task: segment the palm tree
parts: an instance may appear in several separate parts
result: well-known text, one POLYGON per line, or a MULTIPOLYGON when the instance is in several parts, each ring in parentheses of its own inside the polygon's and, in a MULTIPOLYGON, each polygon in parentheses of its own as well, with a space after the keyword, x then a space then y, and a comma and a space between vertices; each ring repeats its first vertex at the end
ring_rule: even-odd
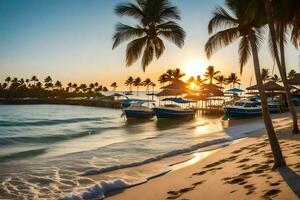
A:
POLYGON ((192 76, 189 78, 188 79, 186 82, 190 84, 194 83, 195 82, 195 78, 192 76))
POLYGON ((215 77, 221 72, 219 71, 215 71, 215 70, 214 66, 208 66, 204 75, 205 77, 209 79, 210 83, 212 83, 212 80, 216 78, 215 77))
POLYGON ((89 86, 89 91, 91 92, 95 87, 94 83, 90 83, 89 86))
POLYGON ((62 87, 62 83, 60 81, 56 81, 54 85, 57 89, 61 89, 62 87))
POLYGON ((126 65, 130 66, 141 57, 141 55, 143 50, 142 63, 143 71, 149 65, 155 55, 157 59, 162 55, 165 49, 165 46, 162 38, 168 39, 180 48, 184 45, 185 33, 183 29, 174 20, 180 20, 179 11, 177 7, 172 5, 168 0, 135 0, 134 3, 127 2, 118 4, 115 9, 115 13, 119 16, 127 16, 132 17, 139 22, 136 26, 131 26, 120 23, 117 24, 115 33, 113 37, 114 43, 112 49, 116 48, 121 43, 127 40, 134 39, 128 43, 126 51, 126 65))
POLYGON ((70 81, 67 85, 69 89, 68 91, 72 92, 71 91, 72 87, 72 83, 70 81))
POLYGON ((33 82, 33 86, 35 86, 35 83, 39 81, 37 77, 36 76, 32 76, 31 81, 33 82))
POLYGON ((76 83, 74 83, 73 82, 72 87, 74 90, 75 93, 77 91, 77 87, 78 87, 76 83))
POLYGON ((278 75, 276 74, 274 74, 273 77, 269 78, 276 83, 281 82, 282 81, 278 75))
POLYGON ((199 74, 196 78, 195 83, 198 87, 201 87, 206 80, 207 79, 202 79, 200 75, 199 74))
POLYGON ((261 71, 261 75, 263 82, 265 82, 271 79, 270 73, 269 69, 262 68, 261 71))
POLYGON ((292 71, 291 69, 289 73, 288 74, 288 79, 292 79, 295 78, 296 74, 296 71, 292 69, 292 71))
POLYGON ((44 80, 46 90, 47 89, 51 88, 52 86, 53 88, 52 79, 49 75, 48 78, 47 76, 44 80))
POLYGON ((150 78, 148 78, 144 80, 141 84, 145 87, 146 87, 146 93, 149 93, 149 86, 150 86, 152 82, 151 82, 150 78))
POLYGON ((134 80, 132 76, 131 76, 125 81, 125 85, 128 86, 129 86, 129 91, 132 92, 132 86, 134 82, 134 80))
POLYGON ((134 81, 133 86, 137 87, 137 95, 139 95, 139 86, 141 86, 141 83, 142 81, 140 77, 137 77, 134 81))
POLYGON ((172 78, 171 79, 172 81, 181 79, 181 78, 185 76, 185 73, 181 72, 180 68, 175 68, 177 69, 172 70, 172 77, 171 75, 172 78))
POLYGON ((11 81, 11 77, 7 77, 5 80, 6 83, 7 81, 7 85, 9 85, 11 81))
POLYGON ((114 82, 111 84, 111 88, 112 86, 114 93, 116 90, 116 89, 118 86, 116 82, 114 82))
POLYGON ((104 93, 105 92, 109 91, 108 90, 108 89, 105 85, 103 88, 104 93))
POLYGON ((161 85, 162 88, 164 85, 164 83, 168 82, 168 79, 166 74, 165 73, 161 75, 160 76, 158 80, 158 81, 161 85))
POLYGON ((255 9, 249 9, 249 0, 225 0, 225 4, 230 10, 233 15, 229 14, 223 7, 217 7, 209 23, 208 28, 209 33, 213 32, 217 29, 222 29, 209 38, 205 46, 205 50, 208 58, 219 48, 227 46, 240 38, 239 48, 240 66, 241 72, 249 57, 252 53, 255 74, 261 101, 264 122, 267 132, 271 148, 274 158, 274 168, 286 166, 286 163, 284 158, 277 138, 274 129, 268 108, 267 99, 264 89, 260 69, 258 54, 258 48, 261 35, 261 28, 263 25, 261 22, 261 17, 264 13, 255 9))
MULTIPOLYGON (((299 16, 299 10, 294 8, 300 8, 299 1, 282 1, 278 0, 276 1, 264 0, 264 6, 271 39, 271 51, 275 59, 282 81, 284 88, 289 109, 291 113, 293 121, 293 133, 295 134, 299 133, 299 130, 297 120, 297 115, 296 111, 292 102, 292 97, 291 95, 286 73, 285 50, 285 44, 287 33, 287 29, 292 23, 293 25, 293 20, 294 16, 299 16), (276 24, 276 29, 274 28, 276 24)), ((292 40, 295 33, 292 30, 292 40)))
POLYGON ((221 75, 219 75, 215 77, 215 80, 218 82, 216 83, 220 85, 220 86, 221 88, 223 84, 227 84, 227 78, 226 80, 225 76, 221 75))
POLYGON ((231 87, 232 88, 236 87, 235 86, 235 84, 241 85, 239 84, 241 84, 240 81, 241 81, 235 73, 231 73, 227 78, 228 79, 226 79, 228 84, 232 84, 231 87))

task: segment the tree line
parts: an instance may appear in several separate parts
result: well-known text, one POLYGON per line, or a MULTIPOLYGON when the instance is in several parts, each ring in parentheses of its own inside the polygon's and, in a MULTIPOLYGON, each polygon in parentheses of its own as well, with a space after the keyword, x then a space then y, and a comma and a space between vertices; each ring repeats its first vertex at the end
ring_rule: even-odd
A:
POLYGON ((3 83, 0 83, 0 98, 21 98, 30 97, 34 98, 51 97, 60 97, 64 98, 75 97, 80 97, 101 96, 101 91, 108 91, 107 87, 101 85, 97 82, 88 84, 78 84, 69 82, 64 88, 61 81, 53 81, 51 77, 49 76, 42 80, 40 80, 35 76, 33 76, 29 79, 19 78, 21 79, 15 78, 7 77, 3 83))

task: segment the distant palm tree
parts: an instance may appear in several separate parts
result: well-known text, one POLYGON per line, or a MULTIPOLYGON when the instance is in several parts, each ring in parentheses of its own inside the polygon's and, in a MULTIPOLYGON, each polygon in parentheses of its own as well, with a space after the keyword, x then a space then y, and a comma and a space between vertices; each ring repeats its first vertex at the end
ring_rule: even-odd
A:
POLYGON ((56 81, 54 85, 57 89, 61 89, 62 87, 62 83, 60 81, 56 81))
POLYGON ((214 78, 215 80, 215 77, 221 72, 219 71, 215 71, 215 67, 213 66, 208 66, 204 75, 209 81, 211 84, 214 78))
POLYGON ((75 82, 74 84, 73 82, 72 87, 74 89, 74 93, 75 92, 79 91, 77 89, 78 86, 75 82))
POLYGON ((195 82, 195 78, 192 76, 189 78, 188 79, 186 82, 190 84, 194 83, 195 82))
POLYGON ((106 86, 104 86, 103 89, 104 92, 107 92, 108 90, 106 86))
POLYGON ((179 11, 177 7, 172 5, 168 0, 135 0, 135 3, 127 2, 118 4, 115 9, 115 12, 119 17, 124 15, 135 18, 139 23, 134 27, 120 23, 116 25, 116 32, 113 37, 114 42, 113 49, 126 40, 133 39, 127 46, 126 53, 126 65, 130 66, 138 59, 139 59, 143 50, 142 65, 143 71, 149 65, 155 55, 157 59, 162 55, 165 49, 164 43, 161 37, 168 39, 180 48, 184 45, 185 34, 184 30, 173 20, 180 20, 179 11))
POLYGON ((95 87, 94 83, 90 83, 89 86, 89 90, 90 92, 93 91, 93 90, 95 87))
POLYGON ((271 78, 269 69, 262 68, 261 72, 261 76, 264 83, 265 82, 269 80, 271 79, 269 78, 271 78))
POLYGON ((226 80, 228 84, 232 84, 232 88, 236 87, 235 86, 235 84, 241 85, 239 84, 241 84, 240 81, 241 81, 235 73, 231 73, 227 78, 226 80))
POLYGON ((33 86, 35 86, 36 82, 38 82, 39 81, 37 77, 36 76, 32 76, 31 81, 33 82, 33 86))
POLYGON ((71 92, 72 90, 71 91, 72 87, 72 83, 70 81, 67 85, 69 89, 67 90, 71 92))
MULTIPOLYGON (((205 46, 205 50, 208 57, 210 57, 217 49, 228 45, 239 39, 240 39, 239 47, 240 69, 242 73, 243 68, 252 52, 253 61, 257 84, 261 100, 263 117, 269 140, 274 159, 274 168, 286 166, 286 163, 281 150, 272 122, 269 112, 266 95, 264 90, 259 61, 258 52, 258 48, 261 36, 261 29, 264 24, 261 19, 264 12, 254 9, 249 9, 252 1, 246 0, 225 0, 225 5, 230 9, 230 13, 221 7, 216 7, 212 18, 209 23, 208 28, 209 33, 213 33, 217 28, 219 31, 209 38, 205 46)), ((257 1, 262 4, 263 4, 263 1, 257 1)))
POLYGON ((218 82, 216 83, 220 85, 221 88, 223 84, 227 84, 227 80, 223 75, 219 75, 215 77, 215 80, 218 82))
POLYGON ((116 89, 118 86, 116 82, 114 82, 111 84, 111 88, 112 86, 114 93, 116 90, 116 89))
POLYGON ((25 82, 26 82, 26 86, 29 87, 30 80, 28 79, 26 79, 25 82))
POLYGON ((181 79, 181 78, 185 76, 185 73, 181 72, 180 68, 175 68, 177 69, 172 70, 172 81, 181 79))
POLYGON ((269 78, 276 83, 281 82, 282 81, 278 75, 276 74, 274 74, 273 77, 269 78))
POLYGON ((291 69, 289 73, 288 74, 288 79, 292 79, 295 78, 296 74, 296 71, 292 69, 292 71, 291 69))
POLYGON ((168 82, 168 79, 166 74, 165 73, 161 75, 160 74, 158 81, 161 85, 162 88, 164 85, 164 83, 168 82))
POLYGON ((199 74, 196 78, 195 82, 196 86, 200 88, 203 84, 205 82, 203 81, 207 81, 204 79, 203 80, 199 74))
POLYGON ((145 88, 146 86, 146 93, 149 93, 149 88, 152 82, 151 82, 150 78, 148 78, 146 79, 142 82, 142 84, 145 88))
POLYGON ((129 91, 132 92, 132 86, 134 82, 134 80, 132 76, 128 77, 129 78, 125 81, 125 85, 128 86, 129 86, 129 91))
POLYGON ((139 95, 139 86, 141 86, 141 83, 142 81, 140 77, 137 77, 134 81, 133 86, 137 87, 137 95, 139 95))
POLYGON ((54 87, 53 86, 52 82, 52 78, 49 76, 44 79, 45 87, 47 89, 54 87))

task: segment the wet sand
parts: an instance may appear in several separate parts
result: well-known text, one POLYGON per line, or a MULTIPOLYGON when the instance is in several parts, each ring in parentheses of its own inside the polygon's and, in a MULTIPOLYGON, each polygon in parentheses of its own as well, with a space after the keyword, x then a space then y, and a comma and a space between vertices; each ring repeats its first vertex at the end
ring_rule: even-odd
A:
POLYGON ((290 129, 279 125, 277 128, 277 133, 288 167, 272 171, 273 159, 266 135, 259 133, 248 138, 242 141, 220 149, 216 151, 211 155, 192 165, 172 171, 167 174, 151 180, 146 183, 125 190, 106 199, 116 200, 135 199, 151 200, 156 199, 220 199, 224 200, 241 199, 290 199, 288 200, 298 199, 296 193, 300 194, 300 135, 292 135, 290 129))

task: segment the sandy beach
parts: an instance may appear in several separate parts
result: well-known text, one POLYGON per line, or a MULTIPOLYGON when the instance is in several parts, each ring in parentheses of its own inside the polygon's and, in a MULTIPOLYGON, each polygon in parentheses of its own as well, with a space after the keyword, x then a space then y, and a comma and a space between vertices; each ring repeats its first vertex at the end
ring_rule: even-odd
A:
POLYGON ((296 193, 300 194, 300 135, 292 135, 290 129, 277 126, 277 133, 288 167, 276 170, 272 170, 273 159, 266 135, 265 133, 253 135, 239 142, 217 150, 207 157, 196 163, 186 167, 176 170, 170 172, 165 175, 158 177, 138 186, 127 189, 106 199, 114 200, 137 199, 149 200, 156 199, 224 199, 232 200, 233 199, 290 199, 288 200, 298 199, 296 193))

